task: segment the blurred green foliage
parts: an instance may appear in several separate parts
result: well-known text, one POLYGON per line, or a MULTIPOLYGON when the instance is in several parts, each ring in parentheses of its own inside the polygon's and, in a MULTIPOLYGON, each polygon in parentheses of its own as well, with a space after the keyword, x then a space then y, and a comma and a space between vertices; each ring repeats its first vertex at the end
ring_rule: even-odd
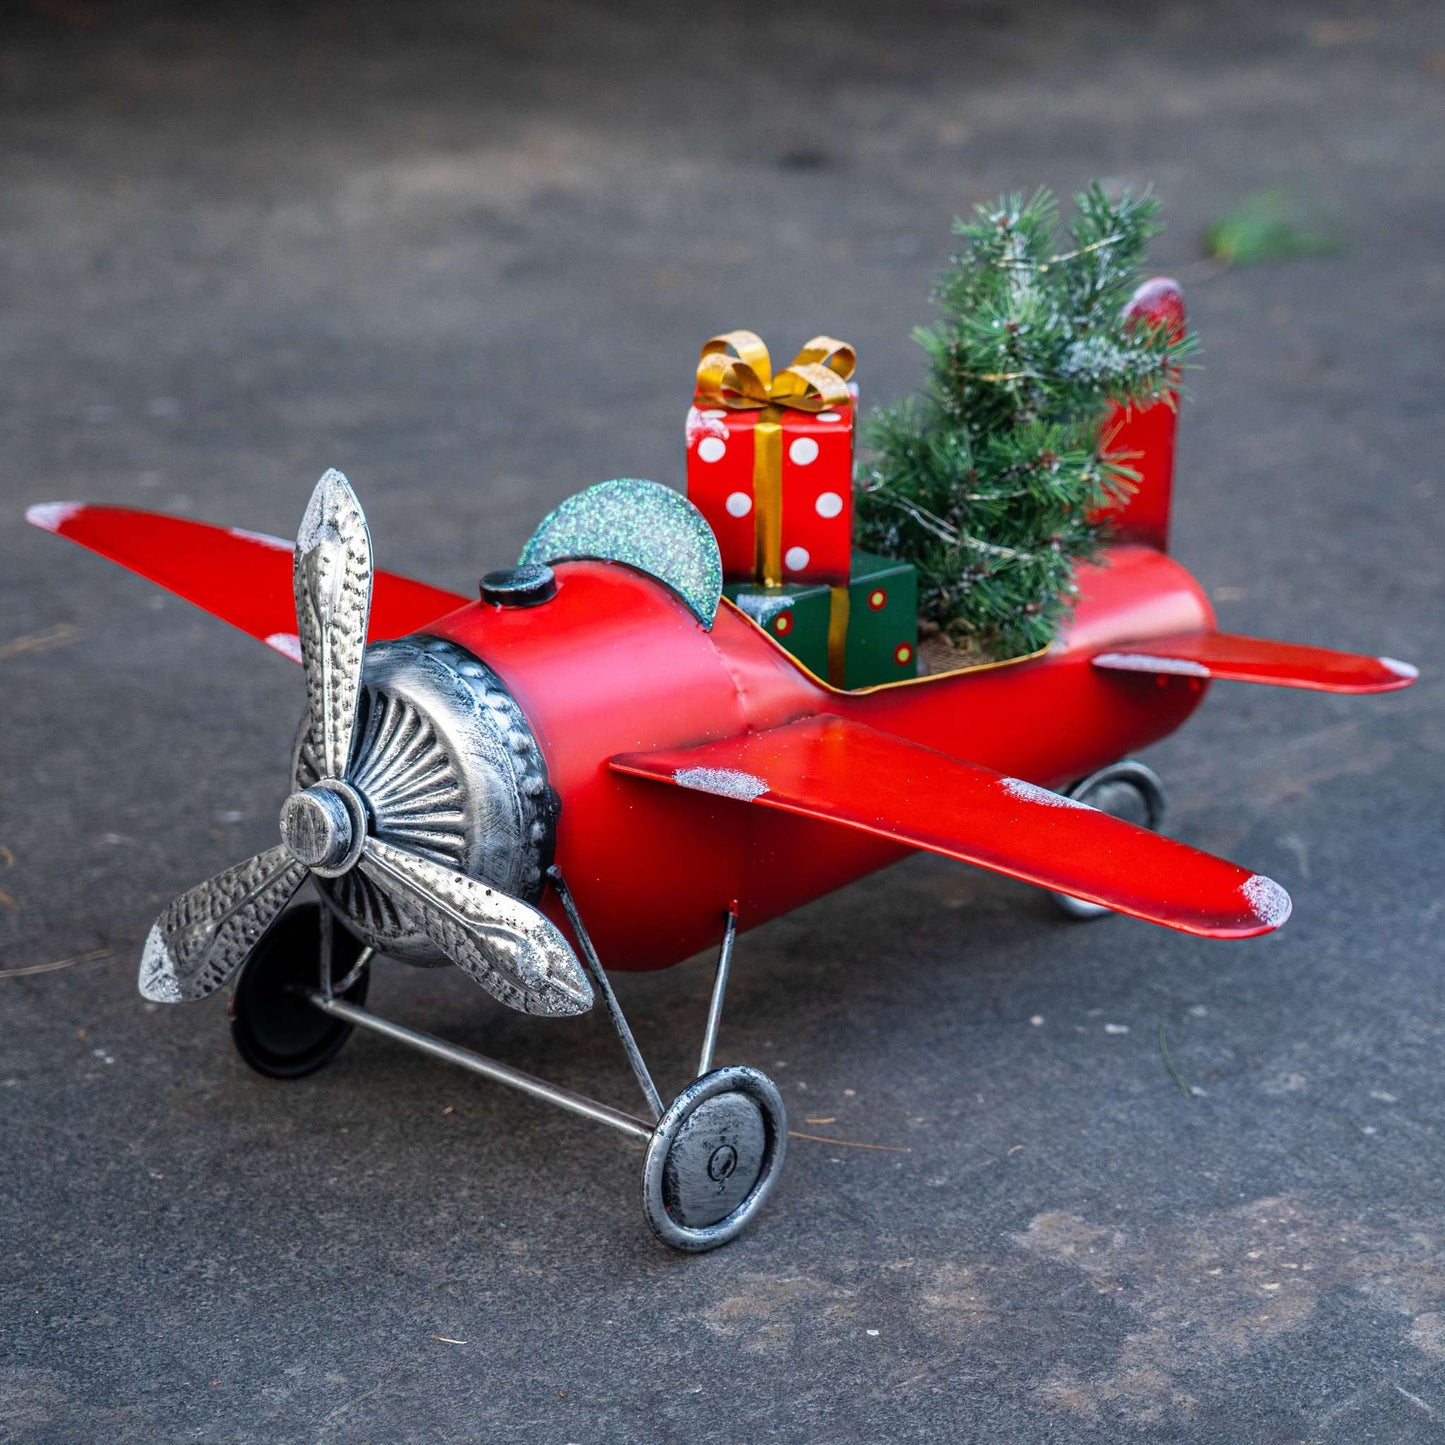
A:
POLYGON ((1248 197, 1231 210, 1211 223, 1205 232, 1205 246, 1210 257, 1232 265, 1246 265, 1301 256, 1331 253, 1340 249, 1338 241, 1327 233, 1313 228, 1305 204, 1285 190, 1275 189, 1248 197))

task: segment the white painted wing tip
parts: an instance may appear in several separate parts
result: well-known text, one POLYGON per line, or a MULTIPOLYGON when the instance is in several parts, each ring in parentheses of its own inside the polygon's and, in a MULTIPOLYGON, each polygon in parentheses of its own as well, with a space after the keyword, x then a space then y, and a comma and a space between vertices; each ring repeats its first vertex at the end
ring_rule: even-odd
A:
POLYGON ((66 523, 85 508, 85 503, 73 501, 58 501, 32 505, 26 509, 26 520, 32 525, 53 533, 59 533, 66 523))
POLYGON ((268 635, 264 640, 266 646, 300 665, 303 661, 302 647, 299 635, 295 633, 278 632, 268 635))
POLYGON ((1020 800, 1050 807, 1092 810, 1091 806, 1078 800, 1015 777, 1004 777, 999 780, 999 786, 1012 796, 1020 800))
POLYGON ((1094 665, 1111 670, 1206 678, 1211 676, 1209 667, 1190 659, 1157 656, 1141 653, 1119 653, 1111 652, 1097 655, 1093 659, 1094 665))
POLYGON ((1277 929, 1287 921, 1292 911, 1292 901, 1286 890, 1274 880, 1264 875, 1255 874, 1241 886, 1241 892, 1260 923, 1271 929, 1277 929))
POLYGON ((294 543, 272 535, 240 527, 227 528, 228 534, 238 539, 262 545, 274 550, 289 552, 294 551, 294 543))

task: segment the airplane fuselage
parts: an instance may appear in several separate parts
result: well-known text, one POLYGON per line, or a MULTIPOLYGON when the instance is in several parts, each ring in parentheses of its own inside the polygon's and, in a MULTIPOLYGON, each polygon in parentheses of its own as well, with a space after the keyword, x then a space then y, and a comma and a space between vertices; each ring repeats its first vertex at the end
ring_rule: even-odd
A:
MULTIPOLYGON (((556 596, 541 606, 516 608, 470 603, 422 630, 462 645, 496 671, 528 717, 560 803, 555 855, 606 967, 639 970, 669 966, 717 942, 723 912, 735 899, 742 928, 753 927, 896 861, 910 851, 899 843, 719 797, 699 798, 614 772, 607 764, 618 754, 687 747, 816 715, 843 717, 1042 786, 1058 788, 1171 733, 1200 705, 1208 683, 1198 677, 1108 674, 1089 661, 1109 647, 1213 626, 1212 610, 1201 588, 1178 563, 1148 546, 1120 545, 1108 550, 1103 564, 1079 569, 1080 600, 1071 624, 1045 655, 849 693, 833 690, 803 670, 776 642, 726 602, 708 631, 666 587, 622 565, 583 561, 558 564, 556 596)), ((551 889, 541 905, 557 922, 565 921, 551 889)))

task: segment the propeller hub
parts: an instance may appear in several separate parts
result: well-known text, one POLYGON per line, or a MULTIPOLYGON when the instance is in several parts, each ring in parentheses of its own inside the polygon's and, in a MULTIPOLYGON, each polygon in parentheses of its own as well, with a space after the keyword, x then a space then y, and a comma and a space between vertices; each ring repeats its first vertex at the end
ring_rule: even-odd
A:
POLYGON ((336 877, 349 870, 359 858, 365 839, 365 810, 358 793, 344 783, 334 780, 325 780, 292 794, 283 805, 280 818, 280 831, 283 842, 298 862, 323 877, 336 877))

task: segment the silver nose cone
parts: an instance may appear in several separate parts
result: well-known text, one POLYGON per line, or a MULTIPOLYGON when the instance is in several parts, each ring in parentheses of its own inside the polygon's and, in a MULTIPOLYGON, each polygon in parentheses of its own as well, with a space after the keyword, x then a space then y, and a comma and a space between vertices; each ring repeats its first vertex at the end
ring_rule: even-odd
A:
POLYGON ((322 876, 337 876, 352 867, 359 856, 365 837, 365 813, 359 797, 348 785, 328 780, 293 793, 283 805, 280 817, 280 832, 283 843, 301 864, 322 876))

